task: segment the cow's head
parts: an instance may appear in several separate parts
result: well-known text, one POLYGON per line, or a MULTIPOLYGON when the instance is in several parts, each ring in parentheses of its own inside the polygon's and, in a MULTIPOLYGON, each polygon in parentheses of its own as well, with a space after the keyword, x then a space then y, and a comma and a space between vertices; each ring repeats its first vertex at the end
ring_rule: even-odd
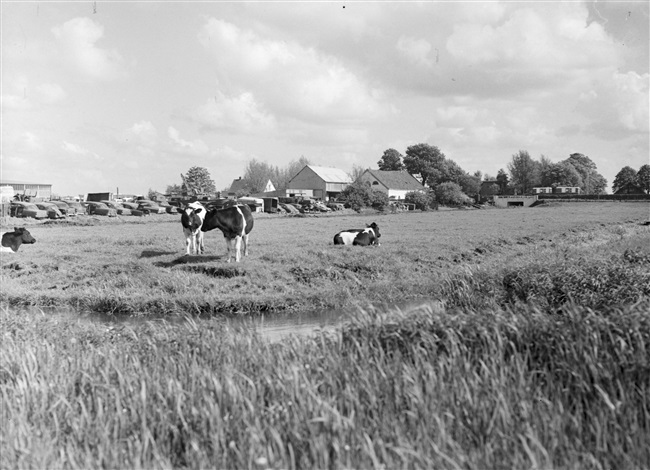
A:
POLYGON ((32 244, 36 242, 36 240, 25 227, 15 227, 14 229, 14 233, 19 236, 22 241, 22 243, 27 244, 32 244))
POLYGON ((368 225, 367 224, 367 228, 371 228, 372 229, 374 233, 376 238, 380 238, 381 236, 377 224, 373 222, 372 224, 368 225))

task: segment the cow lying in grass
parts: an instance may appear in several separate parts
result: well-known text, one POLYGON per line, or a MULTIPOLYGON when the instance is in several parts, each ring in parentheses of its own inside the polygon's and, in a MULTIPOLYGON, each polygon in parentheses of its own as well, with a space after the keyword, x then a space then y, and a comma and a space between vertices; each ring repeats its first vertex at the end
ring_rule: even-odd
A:
POLYGON ((19 247, 23 244, 34 244, 36 241, 26 228, 22 227, 20 228, 16 227, 13 232, 4 232, 0 233, 1 237, 1 247, 0 252, 5 253, 14 253, 18 251, 19 247))
POLYGON ((181 222, 186 242, 186 255, 203 253, 204 247, 202 226, 206 211, 202 204, 198 202, 193 202, 182 208, 181 222))
POLYGON ((202 226, 201 231, 206 232, 217 228, 223 232, 227 245, 227 253, 228 257, 227 262, 230 262, 232 257, 232 244, 234 240, 235 261, 239 262, 241 258, 241 247, 243 243, 244 256, 248 256, 248 237, 253 227, 254 222, 250 207, 246 205, 237 205, 235 206, 219 209, 212 209, 207 212, 202 226))
POLYGON ((353 229, 341 231, 334 236, 334 245, 355 245, 364 246, 375 245, 380 246, 379 240, 380 234, 377 224, 373 222, 364 229, 353 229))

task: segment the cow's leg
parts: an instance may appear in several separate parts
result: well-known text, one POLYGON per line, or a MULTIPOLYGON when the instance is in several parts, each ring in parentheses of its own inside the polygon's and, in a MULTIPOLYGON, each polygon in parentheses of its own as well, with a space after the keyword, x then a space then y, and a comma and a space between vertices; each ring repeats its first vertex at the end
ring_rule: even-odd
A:
POLYGON ((188 255, 190 254, 192 239, 194 238, 191 236, 186 236, 186 254, 188 255))
POLYGON ((240 262, 241 256, 241 251, 242 237, 240 236, 236 236, 235 239, 235 260, 236 262, 240 262))
POLYGON ((198 233, 197 234, 197 252, 202 254, 203 252, 204 254, 204 233, 199 229, 198 233))
POLYGON ((228 237, 226 237, 227 249, 227 262, 230 263, 231 261, 231 253, 232 247, 231 249, 232 239, 228 237))
POLYGON ((248 256, 248 234, 244 234, 242 237, 242 241, 244 253, 243 252, 244 256, 248 256))
POLYGON ((199 229, 193 237, 195 246, 194 249, 195 254, 199 255, 198 254, 202 253, 201 245, 202 237, 202 233, 199 229))

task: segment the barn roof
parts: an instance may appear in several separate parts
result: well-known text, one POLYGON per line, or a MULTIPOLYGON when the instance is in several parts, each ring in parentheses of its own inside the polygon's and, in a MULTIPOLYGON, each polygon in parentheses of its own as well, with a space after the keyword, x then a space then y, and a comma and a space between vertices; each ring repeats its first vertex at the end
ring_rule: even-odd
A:
POLYGON ((396 171, 374 170, 369 169, 365 171, 389 189, 398 190, 423 190, 424 186, 414 177, 406 171, 396 171))
POLYGON ((233 180, 229 190, 230 193, 234 193, 238 191, 246 189, 244 186, 245 181, 240 177, 240 178, 233 180))
POLYGON ((350 176, 344 171, 336 168, 330 167, 323 167, 311 165, 306 165, 316 174, 327 183, 352 183, 350 176))

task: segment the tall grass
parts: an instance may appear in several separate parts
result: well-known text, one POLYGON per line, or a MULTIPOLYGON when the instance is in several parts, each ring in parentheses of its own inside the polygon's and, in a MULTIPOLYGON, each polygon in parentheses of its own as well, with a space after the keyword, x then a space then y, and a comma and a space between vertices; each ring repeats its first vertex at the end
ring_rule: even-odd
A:
POLYGON ((225 330, 216 323, 189 322, 172 327, 158 323, 112 326, 47 317, 27 318, 4 311, 2 328, 4 332, 0 372, 0 396, 3 427, 0 458, 1 468, 160 468, 183 467, 259 468, 525 468, 645 468, 650 462, 650 410, 648 400, 650 393, 650 302, 596 311, 571 304, 552 314, 532 306, 486 312, 451 312, 436 304, 408 312, 374 310, 360 311, 338 335, 268 344, 251 335, 225 330))

